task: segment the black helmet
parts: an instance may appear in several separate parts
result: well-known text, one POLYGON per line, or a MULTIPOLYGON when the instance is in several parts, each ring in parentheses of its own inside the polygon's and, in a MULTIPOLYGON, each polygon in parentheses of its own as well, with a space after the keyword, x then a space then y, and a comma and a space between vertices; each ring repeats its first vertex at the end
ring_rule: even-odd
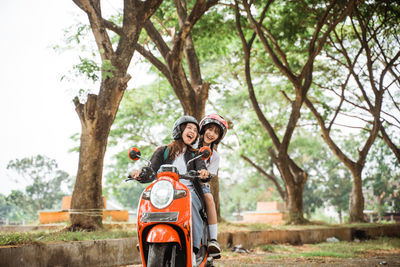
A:
POLYGON ((172 136, 174 140, 180 139, 182 135, 181 125, 189 123, 192 123, 196 125, 198 132, 199 130, 199 125, 197 121, 194 117, 187 115, 180 117, 174 124, 173 129, 172 136))

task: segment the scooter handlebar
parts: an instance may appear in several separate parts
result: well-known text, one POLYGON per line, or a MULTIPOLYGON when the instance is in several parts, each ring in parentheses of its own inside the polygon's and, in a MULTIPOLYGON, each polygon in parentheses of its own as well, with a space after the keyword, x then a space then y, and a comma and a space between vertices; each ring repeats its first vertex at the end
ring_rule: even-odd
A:
MULTIPOLYGON (((179 178, 182 179, 191 180, 198 179, 202 182, 205 183, 210 181, 214 176, 210 174, 205 179, 201 179, 200 175, 196 172, 198 171, 191 170, 186 174, 179 175, 179 178)), ((138 181, 140 182, 142 178, 146 178, 146 175, 147 177, 149 173, 147 172, 150 172, 150 176, 151 176, 155 175, 153 170, 147 167, 144 167, 142 170, 141 174, 139 176, 140 179, 138 181)), ((127 183, 127 181, 136 180, 129 174, 125 180, 127 183)))
POLYGON ((201 179, 199 173, 197 173, 197 171, 192 170, 185 174, 179 175, 180 179, 184 179, 189 180, 198 179, 202 182, 209 182, 213 177, 213 175, 209 174, 206 179, 201 179))
MULTIPOLYGON (((156 175, 151 167, 147 166, 148 167, 143 167, 140 174, 139 175, 137 181, 141 182, 142 183, 148 182, 156 177, 156 175)), ((124 181, 127 181, 136 180, 129 174, 126 180, 124 181)))

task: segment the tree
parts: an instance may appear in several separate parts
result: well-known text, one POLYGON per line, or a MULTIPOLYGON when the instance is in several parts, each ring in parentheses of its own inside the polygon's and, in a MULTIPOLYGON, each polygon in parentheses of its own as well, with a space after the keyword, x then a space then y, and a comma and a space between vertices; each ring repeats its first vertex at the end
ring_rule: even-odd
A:
POLYGON ((103 17, 100 0, 74 0, 75 4, 87 14, 101 60, 101 82, 98 94, 89 94, 86 99, 81 99, 86 103, 81 103, 77 97, 74 101, 82 127, 78 171, 70 208, 77 212, 70 215, 71 221, 70 230, 77 230, 81 229, 92 230, 102 227, 102 209, 103 205, 102 188, 102 181, 103 165, 109 132, 116 115, 119 105, 131 76, 127 72, 140 34, 145 24, 163 0, 131 1, 124 1, 122 25, 118 25, 111 20, 103 17), (110 34, 118 35, 118 43, 113 47, 110 34))
POLYGON ((12 192, 5 198, 1 208, 4 218, 8 219, 15 222, 30 221, 35 221, 37 218, 37 211, 33 210, 31 204, 26 197, 22 191, 16 190, 12 190, 12 192))
POLYGON ((57 207, 61 208, 61 199, 66 194, 63 186, 67 187, 68 184, 72 178, 65 171, 59 170, 56 161, 42 155, 38 155, 33 157, 13 160, 8 163, 7 168, 15 171, 24 179, 31 182, 25 189, 25 193, 15 190, 7 197, 7 203, 11 204, 12 208, 16 213, 15 214, 17 218, 20 212, 17 210, 22 210, 24 214, 28 216, 29 219, 34 219, 36 217, 39 210, 49 209, 53 209, 57 207), (18 207, 19 209, 13 208, 14 207, 18 207))
POLYGON ((153 45, 152 47, 146 42, 151 49, 146 49, 142 46, 138 44, 136 48, 140 54, 146 58, 149 62, 161 72, 171 85, 183 108, 185 114, 192 115, 198 120, 204 117, 205 105, 208 98, 208 93, 210 85, 208 82, 203 83, 199 60, 196 51, 191 32, 196 23, 204 14, 208 9, 216 4, 218 0, 197 0, 193 4, 189 13, 189 7, 187 1, 174 1, 176 11, 176 15, 172 13, 172 9, 168 2, 157 11, 154 18, 159 24, 157 28, 152 19, 146 23, 145 27, 147 34, 153 45), (161 58, 156 56, 161 54, 161 58))
POLYGON ((133 90, 127 90, 122 101, 110 134, 108 147, 112 147, 116 146, 119 152, 113 157, 114 161, 107 166, 109 171, 106 175, 106 181, 105 188, 109 195, 115 197, 121 204, 132 209, 137 209, 138 201, 145 185, 134 182, 126 183, 122 182, 121 177, 125 177, 129 173, 129 169, 138 168, 145 163, 144 161, 132 162, 128 157, 128 151, 130 147, 137 146, 141 151, 143 157, 149 159, 156 147, 164 143, 168 143, 172 140, 171 131, 177 113, 181 113, 182 108, 179 101, 173 93, 170 87, 164 80, 160 80, 133 90), (140 95, 140 98, 135 98, 134 95, 140 95))
POLYGON ((291 157, 288 151, 291 140, 301 114, 300 111, 312 82, 313 69, 315 59, 322 49, 330 33, 338 23, 344 19, 355 6, 356 1, 333 2, 319 1, 317 6, 315 1, 285 1, 285 3, 268 1, 261 6, 254 2, 244 0, 240 2, 235 0, 235 9, 237 29, 242 42, 245 66, 245 76, 252 105, 262 126, 271 138, 276 156, 274 158, 286 187, 288 195, 289 223, 304 223, 302 194, 308 175, 291 157), (265 50, 257 55, 264 57, 268 55, 271 62, 278 72, 286 78, 293 87, 290 96, 285 94, 289 103, 290 115, 284 131, 281 136, 275 129, 259 105, 255 92, 251 69, 251 57, 253 46, 256 46, 256 36, 265 50), (249 24, 244 26, 245 20, 241 14, 245 13, 249 24), (245 26, 252 30, 244 31, 245 26), (277 12, 279 19, 275 19, 277 12), (302 50, 298 49, 298 44, 302 50))
MULTIPOLYGON (((354 10, 350 19, 333 31, 330 40, 332 45, 337 53, 331 52, 327 49, 327 56, 335 62, 333 67, 337 72, 344 73, 343 66, 347 71, 347 75, 337 78, 341 81, 339 86, 335 83, 325 80, 326 73, 319 84, 325 84, 322 88, 329 88, 339 100, 326 104, 314 96, 311 102, 309 97, 305 102, 317 120, 322 132, 322 136, 331 150, 349 170, 353 177, 353 183, 350 201, 350 222, 363 221, 364 199, 362 189, 362 173, 368 153, 382 127, 382 105, 385 93, 391 94, 389 90, 396 80, 386 79, 386 74, 394 67, 400 56, 400 50, 396 48, 392 49, 387 47, 385 39, 386 33, 380 28, 386 26, 386 19, 380 20, 380 7, 386 4, 378 1, 370 3, 360 4, 358 8, 354 10), (339 113, 349 116, 345 111, 359 109, 357 117, 362 122, 366 131, 366 137, 359 147, 354 160, 341 149, 331 135, 331 131, 338 118, 339 113), (353 107, 345 109, 345 103, 353 107), (319 103, 319 109, 317 109, 314 103, 319 103), (351 28, 347 24, 351 22, 351 28), (356 84, 356 90, 352 85, 356 84), (374 21, 381 21, 379 24, 374 21)), ((388 136, 384 140, 391 140, 388 136)))
POLYGON ((323 180, 325 188, 323 195, 323 200, 325 200, 325 203, 329 203, 333 207, 334 207, 338 214, 339 222, 343 224, 343 213, 348 211, 348 207, 352 185, 351 180, 351 175, 347 169, 339 162, 336 160, 328 160, 328 168, 329 173, 327 177, 323 180))
POLYGON ((374 198, 371 202, 375 204, 373 208, 377 210, 379 216, 384 215, 384 211, 397 208, 399 211, 400 203, 400 193, 399 188, 400 184, 399 182, 400 174, 399 169, 400 165, 389 148, 389 147, 384 144, 384 140, 378 140, 371 149, 368 162, 368 166, 366 166, 365 183, 366 188, 370 189, 374 198), (392 201, 394 205, 392 207, 392 201))
POLYGON ((0 194, 0 218, 5 218, 7 215, 9 211, 9 207, 7 205, 6 197, 2 194, 0 194))
POLYGON ((381 72, 380 79, 388 80, 388 82, 380 81, 380 85, 384 87, 384 91, 381 117, 382 123, 380 130, 383 139, 396 157, 400 164, 400 144, 395 142, 396 131, 400 130, 400 107, 398 99, 400 98, 400 73, 398 68, 400 52, 400 41, 398 37, 400 30, 399 24, 400 19, 399 2, 391 0, 390 1, 376 1, 372 4, 366 6, 364 12, 360 12, 357 17, 361 22, 367 33, 366 35, 372 40, 371 51, 373 55, 380 64, 380 68, 381 72))
POLYGON ((7 196, 3 196, 5 195, 0 194, 0 220, 3 221, 7 219, 10 221, 17 222, 23 221, 24 219, 28 221, 35 219, 30 213, 27 213, 22 210, 23 207, 26 207, 25 198, 21 191, 14 190, 7 196))

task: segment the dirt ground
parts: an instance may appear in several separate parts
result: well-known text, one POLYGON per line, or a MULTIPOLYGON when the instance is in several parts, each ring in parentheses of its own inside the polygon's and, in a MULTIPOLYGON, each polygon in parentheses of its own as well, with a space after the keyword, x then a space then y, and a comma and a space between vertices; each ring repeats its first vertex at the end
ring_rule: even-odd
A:
MULTIPOLYGON (((382 266, 393 267, 400 267, 400 249, 396 250, 388 251, 370 252, 359 258, 347 258, 343 259, 339 258, 319 257, 302 257, 270 259, 270 257, 277 256, 282 256, 281 254, 267 253, 269 252, 252 251, 248 253, 239 253, 223 252, 222 258, 214 261, 214 267, 261 267, 265 266, 272 267, 306 267, 310 266, 313 267, 317 266, 330 267, 378 267, 382 266)), ((129 265, 129 267, 138 267, 143 265, 129 265)), ((302 250, 302 245, 298 248, 302 250)))
MULTIPOLYGON (((253 266, 270 266, 289 267, 324 266, 328 267, 334 266, 353 267, 386 266, 400 266, 400 249, 395 250, 370 252, 358 258, 349 258, 341 259, 343 258, 320 257, 297 257, 291 258, 289 254, 287 258, 283 258, 271 259, 271 257, 277 256, 282 256, 282 254, 278 254, 256 251, 252 251, 248 253, 224 253, 222 258, 214 261, 214 266, 217 267, 227 266, 234 267, 244 266, 248 267, 253 266)), ((299 250, 303 250, 304 246, 299 246, 299 250)))

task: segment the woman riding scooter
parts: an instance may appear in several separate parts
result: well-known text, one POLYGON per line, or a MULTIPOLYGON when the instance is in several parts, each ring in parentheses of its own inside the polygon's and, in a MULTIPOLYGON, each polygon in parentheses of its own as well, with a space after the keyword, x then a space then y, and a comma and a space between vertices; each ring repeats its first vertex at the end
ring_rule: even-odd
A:
MULTIPOLYGON (((183 116, 176 121, 173 127, 172 136, 174 140, 168 145, 157 148, 150 160, 153 169, 156 173, 162 164, 173 164, 178 170, 179 174, 184 174, 191 170, 196 170, 199 174, 201 179, 206 179, 209 175, 209 171, 206 169, 204 160, 200 158, 196 159, 187 166, 186 163, 194 157, 196 150, 191 147, 196 142, 199 135, 199 126, 197 120, 190 116, 183 116)), ((190 190, 192 199, 193 225, 193 252, 196 254, 200 248, 201 237, 203 233, 202 218, 200 214, 201 206, 201 201, 194 191, 194 187, 191 181, 181 179, 180 182, 186 185, 190 190)), ((141 170, 136 170, 132 172, 131 177, 136 180, 143 183, 151 182, 156 177, 141 177, 141 170)))
MULTIPOLYGON (((205 161, 207 169, 212 175, 217 175, 219 167, 220 156, 216 149, 219 143, 224 137, 228 128, 228 123, 223 117, 217 114, 211 114, 204 117, 200 122, 200 128, 199 132, 200 134, 199 147, 206 146, 210 147, 212 151, 212 156, 205 161)), ((219 259, 221 256, 221 252, 219 244, 217 240, 217 214, 214 199, 208 185, 204 184, 202 186, 204 194, 208 223, 210 239, 208 243, 208 253, 215 259, 219 259)))

